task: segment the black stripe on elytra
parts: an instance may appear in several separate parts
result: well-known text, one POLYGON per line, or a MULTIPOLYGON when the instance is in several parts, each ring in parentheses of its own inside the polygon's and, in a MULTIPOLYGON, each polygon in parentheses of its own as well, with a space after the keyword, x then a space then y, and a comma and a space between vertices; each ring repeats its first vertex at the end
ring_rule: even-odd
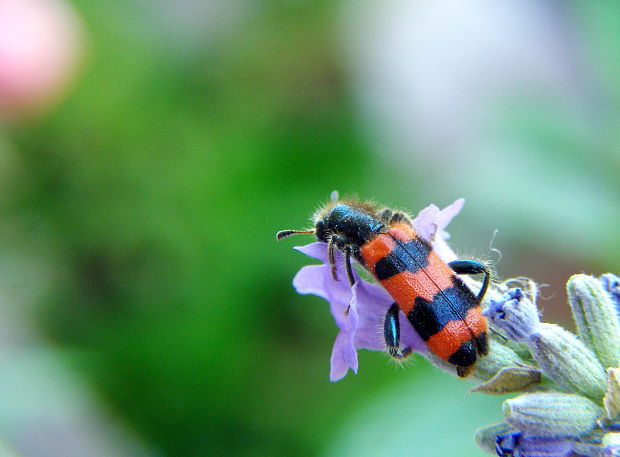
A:
POLYGON ((414 305, 407 317, 417 332, 424 340, 428 340, 431 336, 437 333, 449 322, 455 320, 464 320, 469 309, 478 306, 478 302, 476 297, 458 278, 454 277, 452 281, 453 287, 438 291, 433 297, 431 302, 419 296, 415 298, 414 305))
POLYGON ((414 273, 426 267, 429 263, 428 258, 431 248, 425 241, 418 237, 414 239, 404 243, 394 238, 396 245, 392 251, 375 264, 375 272, 377 279, 382 280, 388 279, 397 274, 407 271, 414 273))
POLYGON ((466 367, 472 365, 476 362, 477 354, 476 348, 473 342, 470 340, 461 345, 457 351, 452 354, 448 360, 449 363, 459 366, 466 367))

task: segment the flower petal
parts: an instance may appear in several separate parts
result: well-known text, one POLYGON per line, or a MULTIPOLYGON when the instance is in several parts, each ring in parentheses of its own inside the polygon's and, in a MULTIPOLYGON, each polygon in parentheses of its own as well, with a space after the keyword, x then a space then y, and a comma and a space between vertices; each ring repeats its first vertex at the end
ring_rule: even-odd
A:
POLYGON ((294 249, 316 259, 320 260, 325 263, 328 263, 327 243, 317 241, 303 246, 298 246, 294 247, 294 249))
POLYGON ((438 231, 444 234, 443 239, 449 239, 449 234, 445 230, 445 229, 456 215, 460 212, 465 202, 465 198, 459 198, 454 202, 450 205, 441 210, 438 216, 436 222, 438 227, 438 231))
POLYGON ((385 351, 385 343, 382 334, 383 321, 389 307, 393 302, 392 298, 384 289, 379 286, 362 281, 358 281, 353 287, 353 298, 358 316, 358 320, 354 342, 356 348, 363 348, 381 351, 385 351))
POLYGON ((421 210, 413 221, 414 228, 419 235, 428 242, 432 242, 436 234, 439 231, 438 218, 440 211, 436 205, 432 204, 421 210))
POLYGON ((356 349, 353 343, 352 332, 340 331, 333 346, 330 362, 330 380, 333 382, 337 381, 345 377, 349 368, 353 370, 357 374, 358 362, 356 349))
POLYGON ((424 239, 431 242, 433 248, 436 253, 443 261, 447 263, 457 259, 456 255, 446 242, 450 237, 449 233, 444 230, 447 226, 463 207, 465 200, 462 197, 440 211, 437 206, 432 204, 420 211, 418 215, 413 222, 414 227, 417 233, 424 239))
POLYGON ((309 265, 301 268, 294 278, 293 281, 293 286, 299 294, 311 294, 319 296, 327 300, 329 295, 325 288, 324 279, 324 271, 325 265, 309 265))

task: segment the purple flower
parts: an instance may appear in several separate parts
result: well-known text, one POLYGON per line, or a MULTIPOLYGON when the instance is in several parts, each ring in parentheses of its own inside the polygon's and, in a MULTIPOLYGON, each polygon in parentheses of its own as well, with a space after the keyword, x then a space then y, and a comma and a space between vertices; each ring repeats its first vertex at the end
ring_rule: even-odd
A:
POLYGON ((564 457, 570 455, 573 449, 574 444, 571 440, 559 438, 540 437, 523 434, 519 432, 498 435, 496 442, 496 451, 498 456, 503 457, 564 457))
MULTIPOLYGON (((394 300, 381 286, 364 281, 354 270, 355 284, 352 288, 348 283, 344 265, 344 256, 336 250, 336 268, 339 281, 334 281, 328 260, 327 243, 315 242, 304 246, 294 248, 307 255, 321 261, 323 265, 311 265, 303 267, 294 278, 293 284, 299 294, 312 294, 322 297, 330 303, 330 310, 340 330, 332 349, 330 377, 331 381, 337 381, 345 376, 349 368, 356 372, 358 367, 357 350, 362 348, 382 351, 386 349, 383 337, 383 323, 387 310, 394 300)), ((442 210, 434 205, 429 206, 420 212, 413 222, 414 227, 420 236, 432 243, 439 256, 446 262, 456 259, 456 255, 448 246, 445 240, 450 236, 444 229, 462 207, 465 199, 460 199, 442 210)), ((409 346, 416 352, 426 354, 427 349, 422 339, 410 325, 401 325, 401 347, 409 346)), ((400 321, 405 323, 406 317, 401 312, 400 321)))
POLYGON ((609 294, 612 300, 615 305, 617 314, 620 320, 620 278, 613 274, 609 273, 601 276, 599 280, 603 286, 603 287, 609 294))
POLYGON ((514 341, 527 342, 532 334, 536 332, 540 323, 537 307, 522 293, 521 289, 515 288, 506 292, 500 300, 490 300, 489 307, 482 313, 495 325, 505 331, 508 337, 514 341))
POLYGON ((620 457, 620 445, 614 444, 613 444, 604 448, 603 453, 603 457, 620 457))

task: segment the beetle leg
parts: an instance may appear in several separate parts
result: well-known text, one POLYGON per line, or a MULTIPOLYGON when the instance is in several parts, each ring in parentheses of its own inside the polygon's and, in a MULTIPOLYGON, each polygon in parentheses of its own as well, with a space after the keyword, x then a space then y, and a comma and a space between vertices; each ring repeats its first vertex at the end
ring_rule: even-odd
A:
POLYGON ((399 308, 397 304, 393 303, 387 311, 384 323, 384 337, 388 351, 393 358, 398 359, 403 359, 409 356, 413 352, 409 346, 401 350, 399 347, 400 343, 399 308))
POLYGON ((335 236, 334 238, 333 236, 329 238, 328 247, 328 260, 331 267, 331 272, 332 276, 335 281, 338 281, 335 258, 335 236))
POLYGON ((346 270, 349 282, 351 287, 355 284, 355 279, 353 273, 353 269, 352 265, 351 258, 353 254, 353 247, 349 245, 347 245, 345 249, 345 262, 346 270))
POLYGON ((484 279, 480 290, 477 297, 479 301, 482 301, 489 285, 491 275, 486 265, 480 262, 471 260, 456 260, 447 264, 458 274, 465 274, 469 275, 474 274, 484 274, 484 279))

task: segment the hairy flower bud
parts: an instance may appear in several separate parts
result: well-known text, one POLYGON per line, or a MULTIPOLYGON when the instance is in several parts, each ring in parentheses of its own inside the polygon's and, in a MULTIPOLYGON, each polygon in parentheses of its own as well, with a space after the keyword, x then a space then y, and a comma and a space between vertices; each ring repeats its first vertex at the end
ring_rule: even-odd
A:
POLYGON ((500 423, 491 425, 477 430, 474 436, 475 441, 479 447, 488 452, 494 454, 496 451, 497 436, 504 435, 514 431, 505 421, 500 423))
POLYGON ((607 392, 604 397, 603 401, 607 414, 607 418, 610 420, 620 416, 620 368, 611 368, 607 370, 607 392))
POLYGON ((604 368, 620 366, 620 326, 615 307, 609 292, 605 290, 601 282, 596 278, 581 274, 571 276, 567 284, 567 290, 570 304, 581 341, 594 352, 604 368))
POLYGON ((503 405, 503 410, 507 423, 521 431, 535 436, 556 437, 578 437, 594 428, 597 424, 597 419, 605 412, 593 402, 579 395, 554 392, 538 392, 525 394, 512 399, 506 400, 503 405))
POLYGON ((531 337, 529 344, 532 355, 546 375, 564 388, 584 395, 596 401, 600 402, 605 394, 606 386, 605 371, 591 351, 578 339, 571 333, 559 326, 552 324, 540 323, 539 332, 531 337))

